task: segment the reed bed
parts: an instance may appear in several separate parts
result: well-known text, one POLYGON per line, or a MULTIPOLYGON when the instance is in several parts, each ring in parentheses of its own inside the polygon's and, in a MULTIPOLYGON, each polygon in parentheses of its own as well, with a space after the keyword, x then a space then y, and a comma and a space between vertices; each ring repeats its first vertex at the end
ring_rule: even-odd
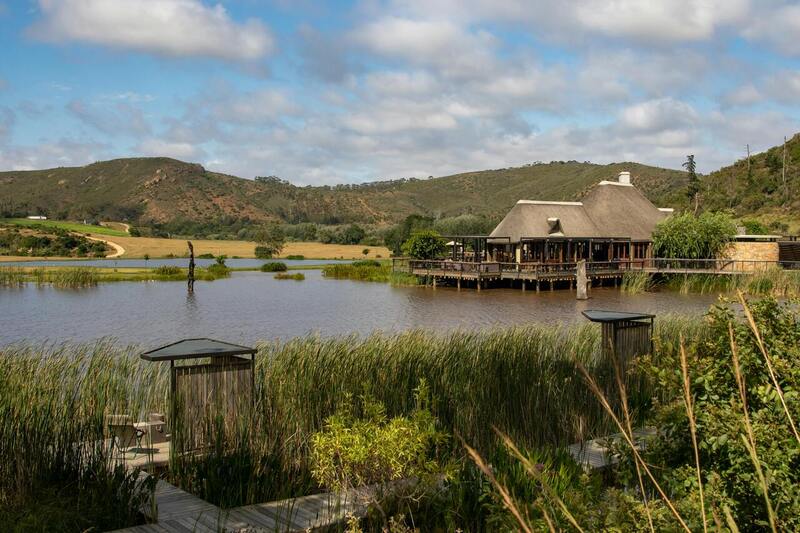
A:
POLYGON ((281 280, 288 280, 301 281, 305 280, 305 275, 302 273, 280 273, 280 272, 274 275, 274 279, 281 280))
POLYGON ((638 272, 625 272, 622 279, 621 286, 621 291, 628 294, 637 294, 653 290, 654 284, 652 277, 649 273, 640 271, 638 272))
POLYGON ((732 275, 728 276, 697 274, 671 276, 667 281, 667 286, 682 293, 734 293, 738 291, 755 296, 800 297, 800 271, 786 270, 778 268, 768 270, 747 275, 732 275))
MULTIPOLYGON (((323 427, 324 420, 342 404, 348 394, 369 394, 385 405, 389 416, 408 414, 414 408, 414 390, 424 377, 431 388, 432 410, 446 432, 459 436, 480 450, 489 450, 497 443, 494 426, 526 446, 559 445, 609 432, 612 427, 606 414, 576 371, 576 360, 590 371, 604 387, 614 388, 613 368, 600 357, 598 328, 587 325, 567 328, 532 326, 482 331, 459 331, 444 335, 421 331, 326 338, 311 336, 259 345, 253 408, 226 420, 210 418, 204 428, 213 453, 185 461, 172 460, 170 480, 221 506, 233 506, 310 493, 316 489, 309 472, 308 449, 311 436, 323 427)), ((107 451, 104 445, 104 415, 124 413, 141 420, 150 412, 168 412, 169 366, 139 360, 139 350, 105 341, 90 345, 8 346, 0 349, 0 505, 24 505, 43 485, 72 482, 81 491, 82 482, 108 470, 107 451)), ((702 336, 704 323, 695 319, 667 317, 656 320, 657 347, 674 351, 681 333, 687 338, 702 336)), ((634 418, 648 410, 653 390, 633 369, 626 378, 634 418)), ((178 433, 180 422, 171 429, 178 433)))
POLYGON ((393 272, 390 264, 373 260, 366 260, 364 261, 357 261, 351 264, 330 264, 323 267, 323 276, 332 279, 347 279, 351 280, 390 283, 396 286, 415 286, 423 283, 419 277, 414 275, 403 272, 393 272))
POLYGON ((0 487, 0 516, 30 519, 38 513, 28 512, 38 504, 42 494, 58 493, 56 501, 65 523, 45 523, 47 530, 69 529, 68 524, 78 530, 93 526, 103 529, 135 524, 138 520, 138 507, 148 495, 138 493, 134 485, 136 472, 129 474, 112 466, 104 436, 104 415, 111 413, 142 413, 151 406, 164 406, 167 374, 154 365, 142 365, 131 349, 103 342, 92 345, 9 346, 0 349, 0 487))
POLYGON ((0 287, 19 287, 24 285, 26 278, 24 271, 19 268, 9 267, 0 268, 0 287))

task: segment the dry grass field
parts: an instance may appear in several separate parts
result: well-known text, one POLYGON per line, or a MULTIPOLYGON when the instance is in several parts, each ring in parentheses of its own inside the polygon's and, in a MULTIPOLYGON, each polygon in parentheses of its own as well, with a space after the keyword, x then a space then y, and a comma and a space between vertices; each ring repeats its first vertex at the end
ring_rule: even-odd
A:
MULTIPOLYGON (((386 247, 373 247, 357 245, 346 245, 326 244, 311 242, 293 242, 286 245, 280 257, 285 257, 289 255, 302 255, 309 259, 322 259, 333 258, 356 259, 366 257, 361 253, 365 248, 370 250, 366 258, 375 258, 379 255, 388 259, 390 252, 386 247)), ((103 236, 104 239, 118 244, 124 248, 125 252, 122 258, 140 258, 147 254, 151 258, 165 257, 169 255, 182 256, 188 254, 188 250, 186 240, 141 237, 117 237, 103 236)), ((201 240, 192 240, 196 256, 202 254, 225 255, 229 257, 235 256, 249 258, 254 257, 255 242, 245 241, 201 240)))

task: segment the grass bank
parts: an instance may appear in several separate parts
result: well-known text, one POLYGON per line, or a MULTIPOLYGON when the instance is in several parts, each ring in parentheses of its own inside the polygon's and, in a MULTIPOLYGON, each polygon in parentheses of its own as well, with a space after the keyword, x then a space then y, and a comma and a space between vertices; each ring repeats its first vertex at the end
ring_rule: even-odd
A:
MULTIPOLYGON (((188 276, 188 269, 174 266, 162 266, 154 268, 114 268, 80 267, 0 267, 0 287, 17 287, 29 282, 41 285, 48 284, 61 288, 76 288, 93 286, 103 282, 136 281, 185 281, 188 276)), ((196 268, 195 273, 195 279, 203 281, 211 281, 229 276, 229 270, 210 268, 196 268)))
POLYGON ((0 220, 0 224, 14 225, 18 226, 27 227, 60 228, 68 231, 86 234, 95 234, 103 236, 124 237, 128 236, 128 233, 122 230, 104 226, 85 224, 78 222, 51 220, 33 220, 22 218, 5 218, 0 220))
POLYGON ((420 279, 416 276, 400 272, 392 272, 391 262, 386 261, 362 260, 347 264, 337 264, 325 265, 323 268, 323 276, 332 279, 345 279, 361 281, 379 282, 390 283, 397 286, 413 286, 421 284, 420 279))
POLYGON ((732 294, 738 291, 755 296, 796 297, 800 296, 800 271, 795 271, 776 268, 752 274, 732 275, 688 274, 677 274, 655 277, 645 272, 631 272, 624 275, 621 286, 623 291, 632 294, 661 289, 673 290, 685 294, 709 294, 713 293, 732 294))

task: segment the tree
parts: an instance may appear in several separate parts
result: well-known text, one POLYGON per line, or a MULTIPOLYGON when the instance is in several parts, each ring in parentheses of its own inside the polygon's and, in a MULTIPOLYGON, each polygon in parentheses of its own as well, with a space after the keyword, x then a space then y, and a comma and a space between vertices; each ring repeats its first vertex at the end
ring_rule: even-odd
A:
POLYGON ((364 248, 362 251, 362 255, 366 256, 365 257, 369 254, 370 250, 369 248, 364 248))
POLYGON ((365 238, 366 232, 362 227, 356 224, 351 224, 344 229, 341 239, 343 244, 358 244, 361 240, 365 238))
POLYGON ((701 188, 699 179, 696 173, 695 155, 688 155, 686 161, 681 165, 688 171, 689 179, 687 189, 687 195, 691 203, 694 202, 694 213, 697 213, 699 206, 699 195, 701 188))
POLYGON ((736 226, 731 217, 724 213, 707 212, 697 216, 691 213, 685 213, 669 217, 658 224, 653 234, 653 243, 654 251, 657 257, 695 259, 712 259, 722 252, 736 233, 736 226))
POLYGON ((388 230, 384 236, 384 241, 387 247, 391 250, 393 254, 398 254, 402 253, 402 246, 414 232, 431 228, 434 222, 433 218, 420 215, 409 215, 399 224, 388 230))
POLYGON ((283 229, 280 225, 272 223, 265 226, 256 231, 254 237, 257 244, 255 251, 256 258, 271 258, 276 255, 280 254, 284 247, 285 243, 285 235, 283 229))
POLYGON ((442 255, 446 249, 446 244, 440 234, 432 230, 423 230, 414 233, 402 246, 402 252, 407 256, 418 259, 433 259, 442 255))

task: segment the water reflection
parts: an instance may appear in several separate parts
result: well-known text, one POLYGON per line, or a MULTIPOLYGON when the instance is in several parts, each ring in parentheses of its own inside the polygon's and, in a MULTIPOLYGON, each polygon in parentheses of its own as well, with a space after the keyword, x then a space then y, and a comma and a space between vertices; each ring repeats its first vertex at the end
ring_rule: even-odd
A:
POLYGON ((577 301, 570 291, 525 292, 510 289, 468 290, 392 287, 386 284, 323 279, 319 271, 306 271, 306 280, 302 282, 274 280, 272 275, 259 272, 236 272, 230 278, 210 282, 196 281, 195 295, 188 295, 185 282, 130 282, 106 283, 90 289, 62 290, 29 284, 26 288, 17 290, 0 289, 0 344, 26 340, 35 342, 73 340, 83 341, 111 335, 122 341, 151 345, 187 337, 214 337, 247 343, 278 338, 285 339, 313 332, 324 336, 353 333, 366 334, 376 329, 390 331, 420 328, 442 331, 460 328, 469 330, 494 326, 533 323, 561 324, 583 320, 579 312, 588 308, 614 309, 662 314, 670 312, 702 313, 717 299, 712 296, 684 295, 669 292, 626 295, 614 289, 594 289, 589 301, 577 301))

